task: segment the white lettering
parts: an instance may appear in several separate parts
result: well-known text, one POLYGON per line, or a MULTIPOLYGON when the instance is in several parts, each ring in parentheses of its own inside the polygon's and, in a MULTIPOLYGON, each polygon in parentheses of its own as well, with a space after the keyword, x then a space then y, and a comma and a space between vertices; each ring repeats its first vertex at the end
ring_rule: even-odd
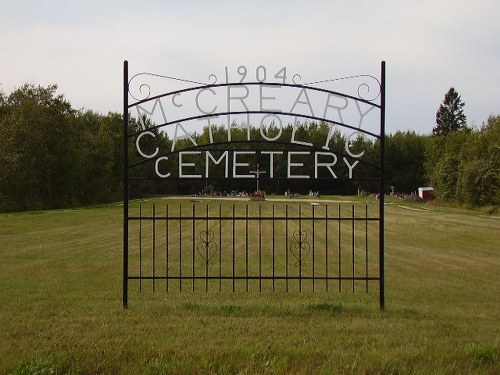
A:
POLYGON ((355 104, 356 102, 356 106, 360 115, 360 119, 358 124, 358 128, 361 128, 362 123, 365 115, 369 113, 370 111, 374 109, 374 106, 370 106, 368 110, 366 112, 362 112, 362 110, 358 101, 356 99, 355 104))
POLYGON ((329 144, 331 140, 331 139, 335 133, 335 125, 330 123, 329 125, 328 123, 329 129, 327 137, 325 144, 322 148, 326 150, 329 150, 329 144))
POLYGON ((162 156, 164 157, 158 157, 160 158, 156 159, 155 166, 155 170, 157 175, 161 178, 168 178, 170 175, 170 173, 164 174, 160 173, 159 168, 159 162, 163 160, 168 160, 168 157, 162 156))
POLYGON ((355 161, 351 166, 348 161, 345 157, 343 159, 345 164, 346 164, 349 169, 349 179, 352 179, 352 173, 353 169, 359 162, 360 161, 355 161))
POLYGON ((206 160, 205 177, 209 178, 209 159, 210 159, 217 165, 221 163, 224 158, 225 160, 225 178, 228 178, 228 151, 225 151, 220 158, 216 160, 209 151, 206 151, 206 160))
POLYGON ((194 175, 184 174, 183 171, 183 167, 196 167, 195 163, 185 162, 183 162, 183 156, 186 155, 197 155, 201 154, 201 151, 185 151, 183 152, 179 152, 178 160, 179 162, 179 178, 200 178, 203 176, 199 175, 194 175))
POLYGON ((312 143, 295 140, 295 135, 297 130, 300 125, 296 117, 293 127, 291 137, 291 143, 299 144, 307 146, 313 146, 313 144, 312 143))
POLYGON ((203 110, 200 106, 199 99, 200 94, 206 91, 212 92, 211 93, 215 96, 216 96, 216 92, 212 89, 210 88, 206 88, 204 89, 200 89, 197 93, 195 99, 195 103, 197 108, 201 113, 206 114, 210 114, 214 113, 217 109, 217 105, 214 105, 213 109, 211 111, 207 110, 208 111, 203 110))
POLYGON ((291 168, 294 167, 302 167, 305 165, 302 163, 296 162, 292 162, 291 160, 292 156, 297 155, 310 155, 310 152, 303 151, 299 151, 295 152, 290 151, 289 153, 288 151, 288 159, 287 174, 287 178, 303 178, 307 179, 311 176, 305 175, 292 175, 291 172, 291 168))
POLYGON ((262 66, 258 66, 256 70, 256 78, 258 82, 262 82, 261 83, 266 81, 267 75, 266 67, 262 66))
POLYGON ((255 154, 255 152, 253 151, 234 151, 233 154, 233 177, 236 178, 255 178, 255 175, 240 175, 236 173, 237 166, 238 167, 249 167, 249 163, 243 163, 237 162, 237 159, 238 155, 246 155, 255 154))
POLYGON ((164 123, 167 123, 167 119, 163 107, 161 100, 159 98, 155 100, 153 107, 151 111, 146 110, 145 108, 139 105, 136 106, 136 108, 141 125, 144 131, 147 127, 145 121, 147 117, 146 118, 146 114, 150 116, 153 116, 153 112, 154 113, 157 106, 159 107, 161 112, 164 123))
POLYGON ((319 175, 318 172, 319 167, 326 167, 334 178, 338 178, 337 177, 332 168, 337 162, 337 157, 334 153, 318 152, 316 153, 315 154, 315 178, 318 178, 319 175), (319 162, 319 157, 320 155, 325 156, 329 156, 333 157, 333 161, 331 162, 319 162))
POLYGON ((315 116, 313 110, 309 97, 307 93, 306 88, 302 88, 290 111, 292 114, 294 110, 296 105, 299 104, 303 104, 307 105, 310 111, 312 116, 315 116), (301 97, 303 93, 307 101, 303 101, 299 100, 301 97))
POLYGON ((264 96, 263 93, 264 88, 269 88, 271 89, 276 88, 280 89, 282 87, 280 86, 259 85, 259 89, 260 97, 259 95, 260 103, 260 110, 264 112, 282 112, 282 111, 278 109, 264 108, 263 101, 266 100, 274 100, 277 98, 273 96, 264 96))
POLYGON ((182 94, 179 93, 177 93, 173 95, 171 101, 172 99, 172 104, 177 107, 182 107, 182 104, 180 104, 176 102, 176 98, 182 94))
POLYGON ((269 178, 284 177, 295 179, 322 178, 338 178, 336 174, 352 179, 355 168, 367 152, 366 145, 370 145, 372 138, 367 136, 361 128, 367 116, 370 123, 373 119, 369 114, 377 105, 350 96, 324 90, 308 91, 313 87, 289 85, 296 90, 288 91, 286 67, 275 74, 262 65, 249 70, 244 66, 239 66, 234 81, 229 82, 229 72, 226 66, 226 85, 212 85, 172 92, 133 104, 130 109, 137 112, 139 128, 135 131, 135 144, 138 155, 153 164, 157 177, 166 178, 176 175, 180 178, 206 178, 223 177, 246 178, 257 178, 250 171, 255 155, 263 155, 264 160, 269 160, 269 178), (272 142, 257 151, 235 150, 237 145, 221 146, 234 141, 253 141, 262 143, 272 142), (336 146, 341 139, 345 139, 344 156, 339 156, 336 146), (316 117, 315 112, 325 120, 319 124, 308 126, 307 119, 322 121, 316 117), (207 127, 200 136, 196 133, 200 126, 196 116, 207 127), (167 126, 171 128, 163 134, 154 129, 167 126), (183 117, 190 103, 192 117, 183 117), (227 112, 227 125, 223 115, 216 116, 217 112, 227 112), (171 137, 171 147, 165 146, 164 140, 171 137), (284 142, 289 143, 289 148, 301 151, 287 151, 284 142), (227 139, 220 138, 227 128, 227 139), (170 155, 169 151, 177 154, 177 160, 170 155), (179 171, 173 171, 178 163, 179 171), (210 150, 203 146, 211 144, 210 150), (355 102, 356 109, 352 105, 351 101, 355 102), (223 148, 211 148, 219 145, 223 148), (232 161, 232 172, 229 168, 232 161), (285 132, 287 139, 283 139, 285 132))
MULTIPOLYGON (((263 138, 268 141, 274 141, 280 138, 283 129, 282 125, 282 121, 280 116, 273 114, 268 114, 261 119, 260 128, 260 133, 263 138), (277 119, 279 125, 278 129, 278 133, 276 136, 272 137, 268 137, 264 132, 265 127, 264 122, 268 117, 273 117, 277 119)), ((271 127, 273 128, 274 121, 271 122, 271 127)))
POLYGON ((356 135, 364 136, 363 133, 362 133, 358 131, 355 131, 349 135, 346 139, 345 148, 345 150, 351 157, 358 158, 364 155, 365 151, 364 150, 362 151, 358 154, 353 154, 350 150, 352 139, 353 136, 356 135))
POLYGON ((274 76, 274 78, 281 79, 283 84, 287 83, 286 82, 287 76, 286 71, 286 67, 282 67, 274 76))
POLYGON ((146 132, 141 133, 137 136, 136 143, 136 148, 138 152, 142 157, 149 158, 153 158, 158 154, 159 150, 159 148, 157 147, 154 152, 155 153, 149 155, 144 153, 141 148, 139 143, 143 136, 147 134, 155 138, 156 136, 155 134, 149 131, 144 131, 146 132))
POLYGON ((188 139, 192 142, 194 146, 197 146, 197 144, 189 132, 187 132, 181 123, 176 123, 175 128, 174 135, 172 143, 171 152, 173 152, 175 148, 176 144, 178 140, 187 139, 188 139), (180 128, 184 133, 184 135, 180 136, 176 135, 178 134, 178 129, 180 128))
POLYGON ((220 117, 218 116, 214 116, 205 118, 201 119, 198 119, 202 121, 207 120, 207 125, 206 125, 208 129, 209 139, 210 143, 214 143, 213 136, 213 124, 211 124, 211 119, 218 118, 220 117))
MULTIPOLYGON (((213 155, 214 151, 182 151, 178 153, 178 178, 194 179, 209 178, 217 171, 219 176, 224 167, 224 178, 245 178, 256 179, 256 174, 250 171, 250 165, 251 155, 256 155, 257 151, 232 151, 226 150, 219 155, 213 155), (201 171, 203 162, 205 163, 203 174, 195 174, 197 170, 201 171), (229 166, 230 158, 232 157, 233 167, 231 172, 229 166)), ((332 152, 287 151, 286 168, 286 176, 281 175, 278 177, 285 177, 293 179, 304 179, 325 177, 337 179, 338 177, 335 169, 338 164, 338 156, 332 152), (308 175, 309 170, 308 167, 311 157, 314 157, 314 175, 308 175), (323 174, 321 168, 326 168, 327 172, 323 174)), ((270 178, 276 178, 277 174, 276 167, 277 163, 276 159, 283 155, 285 151, 268 151, 261 151, 261 155, 268 155, 269 159, 269 174, 270 178)), ((164 165, 162 171, 162 162, 168 161, 170 157, 162 156, 155 159, 155 174, 161 178, 167 178, 171 176, 170 171, 163 171, 168 168, 168 164, 164 165)), ((343 161, 348 169, 348 178, 352 180, 355 168, 358 164, 360 160, 351 160, 343 156, 343 161)))
MULTIPOLYGON (((246 85, 235 87, 244 89, 245 93, 241 96, 232 96, 231 92, 234 87, 230 86, 227 87, 227 107, 228 116, 227 114, 228 134, 228 141, 231 141, 231 127, 237 127, 242 128, 244 126, 232 126, 231 116, 230 112, 232 111, 231 106, 231 100, 240 100, 242 104, 245 111, 249 111, 249 109, 245 102, 249 95, 249 90, 246 85)), ((247 135, 248 139, 250 139, 250 127, 249 120, 246 126, 248 128, 247 135)), ((245 76, 246 74, 246 67, 245 69, 245 76)), ((247 119, 249 116, 247 114, 247 119)))
POLYGON ((231 130, 234 129, 238 129, 245 130, 246 128, 247 134, 247 140, 250 140, 251 136, 250 114, 247 114, 247 121, 242 123, 243 124, 239 125, 235 123, 228 124, 228 141, 231 141, 231 130))
POLYGON ((279 155, 284 153, 281 151, 262 151, 262 154, 268 154, 269 156, 270 174, 270 178, 274 178, 274 155, 279 155))
POLYGON ((327 118, 327 114, 328 108, 333 108, 337 110, 337 112, 340 122, 343 123, 342 110, 346 109, 348 105, 348 101, 347 98, 337 95, 329 93, 327 97, 325 108, 323 114, 323 118, 325 119, 327 118), (339 106, 331 105, 330 102, 330 98, 332 97, 337 98, 344 101, 344 105, 343 106, 339 106))

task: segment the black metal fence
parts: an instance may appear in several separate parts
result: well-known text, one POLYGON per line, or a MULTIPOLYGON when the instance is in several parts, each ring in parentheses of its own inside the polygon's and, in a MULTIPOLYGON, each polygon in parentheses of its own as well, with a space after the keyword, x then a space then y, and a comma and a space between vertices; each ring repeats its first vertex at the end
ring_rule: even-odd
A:
POLYGON ((296 204, 279 202, 224 204, 215 205, 198 202, 193 204, 139 206, 131 213, 129 261, 130 270, 129 279, 137 281, 138 291, 149 286, 152 290, 179 291, 216 290, 222 292, 282 290, 280 291, 368 291, 374 282, 378 291, 380 281, 379 224, 378 206, 374 205, 350 205, 307 203, 296 204))
MULTIPOLYGON (((219 84, 215 75, 212 83, 204 83, 148 73, 139 73, 129 79, 127 60, 124 64, 123 132, 124 162, 123 305, 127 308, 129 284, 137 284, 140 291, 149 283, 153 290, 179 291, 216 290, 223 292, 278 290, 289 291, 363 291, 378 290, 380 307, 385 308, 384 280, 385 100, 385 61, 381 65, 381 80, 369 75, 363 75, 298 84, 301 78, 297 73, 288 84, 286 74, 275 74, 282 82, 267 82, 258 75, 256 82, 244 82, 245 75, 237 82, 230 82, 226 71, 226 82, 219 84), (156 204, 146 207, 130 204, 130 184, 145 181, 207 181, 214 178, 206 168, 204 173, 194 169, 195 163, 184 160, 185 156, 201 155, 202 151, 206 152, 206 162, 220 167, 225 180, 232 171, 233 178, 247 179, 254 176, 239 174, 237 167, 254 168, 253 164, 237 160, 237 156, 262 153, 267 154, 271 180, 274 155, 286 155, 288 172, 276 178, 313 181, 324 179, 317 171, 321 167, 333 184, 345 181, 370 181, 378 187, 379 204, 369 205, 324 203, 256 202, 213 205, 200 202, 182 205, 156 204), (281 117, 315 121, 328 125, 331 132, 321 143, 296 139, 294 129, 288 141, 279 141, 281 130, 275 135, 262 133, 261 140, 256 142, 248 137, 242 144, 247 151, 235 151, 240 144, 231 139, 231 115, 262 115, 261 124, 266 119, 276 119, 281 127, 281 117), (181 124, 227 117, 227 141, 220 143, 212 138, 211 129, 207 144, 197 144, 181 124), (137 97, 130 92, 131 82, 140 78, 159 78, 187 84, 186 88, 155 93, 149 83, 139 80, 138 92, 145 95, 137 97), (354 141, 354 136, 368 137, 378 144, 379 155, 376 164, 363 159, 364 152, 351 150, 349 141, 354 141), (319 87, 318 85, 366 78, 376 83, 372 86, 363 81, 356 86, 354 95, 319 87), (267 104, 281 91, 292 90, 296 98, 289 109, 269 109, 267 104), (349 132, 344 153, 329 149, 330 138, 338 128, 349 132), (314 160, 315 172, 303 171, 291 176, 291 168, 307 167, 307 162, 292 161, 291 156, 309 155, 314 160), (172 120, 165 106, 174 111, 188 106, 180 101, 185 96, 194 103, 197 111, 182 113, 172 120), (160 131, 175 128, 172 146, 154 144, 160 131), (323 116, 314 115, 309 94, 322 96, 323 116), (129 112, 136 109, 141 121, 141 128, 129 132, 129 112), (367 129, 361 127, 363 120, 375 108, 375 128, 367 129), (353 176, 353 169, 358 163, 370 166, 361 176, 353 176), (345 163, 343 176, 338 176, 331 168, 341 160, 345 163), (345 121, 341 112, 348 107, 359 118, 345 121), (252 106, 244 101, 255 88, 259 99, 252 106), (215 99, 225 92, 224 102, 199 102, 200 97, 215 99), (136 145, 136 160, 129 162, 129 144, 136 145), (189 139, 191 143, 188 147, 177 147, 176 140, 189 139), (328 150, 330 162, 318 159, 328 150), (154 114, 160 116, 159 123, 147 120, 154 114), (263 143, 262 149, 250 152, 258 142, 263 143), (231 101, 241 104, 239 110, 230 106, 231 101), (148 165, 138 173, 134 168, 148 165), (327 110, 339 119, 327 116, 327 110), (179 166, 177 171, 171 169, 173 164, 179 166), (228 150, 234 150, 232 159, 228 150)), ((258 67, 256 71, 262 73, 264 67, 258 67)), ((246 69, 238 69, 238 73, 245 73, 246 69)))

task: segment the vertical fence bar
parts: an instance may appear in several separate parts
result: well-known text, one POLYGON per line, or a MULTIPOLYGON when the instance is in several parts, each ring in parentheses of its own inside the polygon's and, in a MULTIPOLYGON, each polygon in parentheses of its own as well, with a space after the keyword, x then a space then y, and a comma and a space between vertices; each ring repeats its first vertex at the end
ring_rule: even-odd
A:
POLYGON ((249 286, 249 281, 248 277, 249 275, 249 262, 248 255, 249 257, 248 238, 248 216, 249 211, 248 208, 248 204, 246 205, 245 218, 245 267, 246 269, 245 274, 246 276, 245 280, 246 284, 246 292, 248 292, 249 286))
POLYGON ((235 206, 233 203, 232 210, 232 219, 233 217, 232 224, 232 288, 233 294, 235 291, 235 206))
POLYGON ((262 214, 262 207, 259 203, 259 213, 258 228, 259 244, 258 242, 259 260, 259 291, 262 292, 262 225, 262 220, 261 222, 262 214))
POLYGON ((194 293, 195 289, 195 255, 196 249, 195 251, 196 246, 195 241, 196 241, 195 232, 196 223, 195 222, 195 206, 193 203, 192 208, 192 290, 194 293))
POLYGON ((208 292, 209 264, 210 259, 209 250, 209 242, 208 244, 209 238, 209 232, 208 234, 209 228, 209 206, 207 203, 206 209, 206 213, 205 230, 206 236, 205 240, 206 244, 205 267, 205 282, 206 290, 204 291, 208 292))
POLYGON ((140 205, 139 208, 139 291, 142 291, 142 205, 140 205))
POLYGON ((325 205, 325 272, 326 280, 325 278, 326 286, 326 292, 328 292, 329 277, 328 264, 328 205, 325 205))
POLYGON ((179 291, 182 292, 182 218, 182 206, 183 205, 179 204, 179 253, 179 291))
POLYGON ((300 203, 298 207, 299 223, 299 237, 298 235, 299 241, 299 292, 302 292, 302 247, 303 243, 302 236, 302 224, 301 211, 301 207, 300 203))
POLYGON ((152 275, 153 273, 152 286, 153 292, 155 292, 156 275, 155 270, 156 247, 156 234, 155 230, 156 226, 156 219, 155 204, 153 204, 152 209, 152 275))
POLYGON ((312 209, 312 279, 313 277, 312 283, 312 287, 313 293, 315 290, 315 207, 313 204, 312 209))
POLYGON ((343 291, 342 290, 342 259, 341 238, 341 207, 342 206, 338 205, 338 274, 339 280, 338 278, 339 284, 339 292, 343 291))
POLYGON ((166 218, 165 223, 165 241, 166 247, 165 246, 166 255, 165 253, 166 261, 166 290, 168 293, 169 289, 169 207, 167 203, 165 211, 166 218))
POLYGON ((385 265, 384 256, 384 223, 385 219, 384 214, 384 208, 385 172, 385 91, 386 69, 386 61, 381 61, 381 97, 380 120, 380 181, 379 220, 379 294, 379 302, 381 310, 385 308, 385 298, 384 281, 385 273, 384 269, 385 265))
POLYGON ((222 206, 220 203, 219 208, 219 291, 222 292, 222 206))
POLYGON ((285 264, 286 292, 288 292, 289 280, 289 274, 288 265, 289 261, 288 250, 288 222, 288 204, 286 204, 285 209, 285 264))
POLYGON ((128 61, 125 60, 123 67, 123 156, 123 180, 124 184, 123 193, 123 270, 122 301, 124 309, 128 308, 128 282, 129 246, 128 242, 129 238, 129 183, 128 160, 128 93, 129 89, 128 70, 128 61))
POLYGON ((352 208, 352 291, 354 294, 355 290, 355 207, 353 203, 352 208))
POLYGON ((275 206, 273 203, 272 210, 272 277, 273 293, 275 290, 275 206))
POLYGON ((368 293, 368 266, 368 253, 369 255, 368 248, 368 205, 365 205, 365 268, 366 288, 366 293, 368 293))

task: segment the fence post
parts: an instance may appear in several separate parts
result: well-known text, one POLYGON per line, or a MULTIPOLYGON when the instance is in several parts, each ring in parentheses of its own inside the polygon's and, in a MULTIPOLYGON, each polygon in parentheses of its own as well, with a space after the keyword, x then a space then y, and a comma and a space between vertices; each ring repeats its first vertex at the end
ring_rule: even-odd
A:
POLYGON ((129 89, 128 84, 128 63, 125 59, 123 69, 123 150, 124 154, 123 158, 124 164, 123 169, 124 176, 123 199, 123 205, 124 209, 123 216, 123 223, 124 227, 123 232, 123 308, 128 309, 128 224, 129 208, 128 204, 129 194, 129 189, 128 185, 129 181, 128 170, 128 93, 129 89))
POLYGON ((379 216, 380 220, 379 227, 379 275, 380 279, 379 283, 380 295, 379 299, 380 309, 385 309, 385 284, 384 280, 385 274, 384 269, 385 265, 384 258, 384 223, 385 219, 384 214, 384 205, 385 197, 384 199, 385 179, 385 61, 382 61, 381 66, 381 97, 380 120, 380 188, 379 211, 379 216))

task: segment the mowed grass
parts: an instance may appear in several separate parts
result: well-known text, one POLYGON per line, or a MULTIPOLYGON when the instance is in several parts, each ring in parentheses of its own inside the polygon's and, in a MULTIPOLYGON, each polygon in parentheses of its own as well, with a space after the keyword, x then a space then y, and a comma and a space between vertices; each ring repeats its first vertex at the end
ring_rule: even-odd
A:
POLYGON ((122 309, 122 206, 116 205, 74 210, 0 214, 0 373, 32 374, 329 374, 499 374, 500 367, 500 218, 475 212, 429 205, 404 204, 394 201, 386 206, 386 310, 379 311, 377 289, 367 295, 361 290, 353 294, 347 289, 340 294, 332 287, 329 292, 244 292, 192 291, 167 293, 160 287, 154 293, 146 282, 141 293, 131 284, 128 310, 122 309))

